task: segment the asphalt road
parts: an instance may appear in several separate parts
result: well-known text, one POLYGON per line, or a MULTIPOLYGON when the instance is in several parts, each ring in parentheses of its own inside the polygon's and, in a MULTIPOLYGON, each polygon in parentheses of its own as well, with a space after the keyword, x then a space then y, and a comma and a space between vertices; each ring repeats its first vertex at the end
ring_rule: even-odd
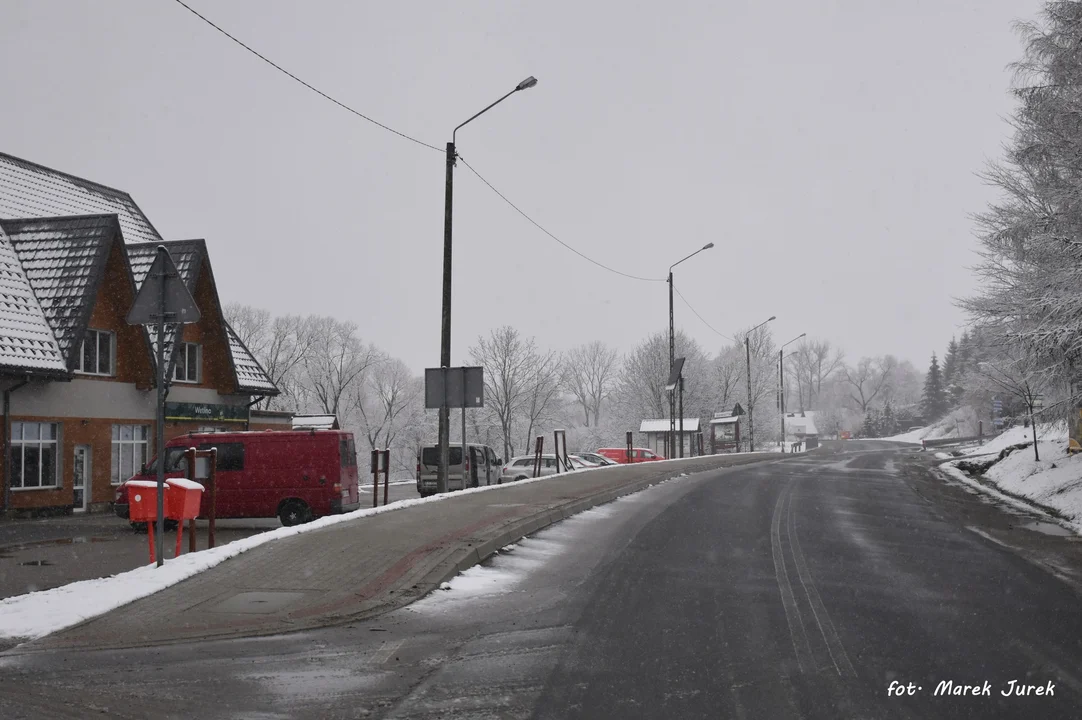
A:
POLYGON ((450 588, 370 622, 298 634, 132 650, 0 654, 0 702, 6 717, 83 717, 90 711, 119 717, 312 718, 947 718, 1078 717, 1082 699, 1082 617, 1076 585, 1082 558, 1075 540, 1018 529, 1027 523, 927 474, 918 455, 882 444, 851 442, 823 453, 674 480, 560 523, 455 580, 450 588), (988 696, 936 694, 937 685, 948 682, 988 689, 988 696), (1004 697, 1010 681, 1047 689, 1051 682, 1054 694, 1004 697))

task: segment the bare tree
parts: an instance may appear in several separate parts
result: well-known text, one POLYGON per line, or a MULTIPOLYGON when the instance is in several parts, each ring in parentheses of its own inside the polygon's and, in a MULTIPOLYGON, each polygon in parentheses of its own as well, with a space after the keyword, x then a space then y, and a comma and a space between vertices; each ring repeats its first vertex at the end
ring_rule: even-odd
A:
POLYGON ((364 344, 357 335, 357 325, 352 322, 341 322, 329 317, 313 318, 311 327, 312 343, 309 351, 303 358, 305 386, 310 390, 316 404, 321 411, 338 416, 344 400, 369 367, 382 358, 374 346, 364 344))
POLYGON ((374 365, 361 383, 357 383, 350 395, 351 410, 357 413, 361 429, 371 450, 395 447, 400 433, 407 427, 419 422, 424 413, 423 402, 424 380, 414 376, 404 362, 396 358, 386 358, 374 365))
POLYGON ((851 388, 850 397, 857 405, 862 413, 866 413, 871 404, 886 386, 897 362, 894 357, 889 355, 881 358, 863 357, 855 367, 842 366, 842 376, 851 388))
POLYGON ((715 408, 722 410, 731 410, 736 403, 744 396, 743 387, 745 372, 745 358, 741 348, 735 345, 731 345, 721 350, 713 362, 713 382, 716 395, 715 400, 715 408))
MULTIPOLYGON (((669 401, 666 386, 669 375, 668 332, 659 332, 643 341, 625 357, 612 394, 618 412, 626 424, 638 424, 638 420, 664 418, 669 415, 669 401)), ((675 356, 685 358, 684 375, 685 381, 684 404, 686 417, 700 417, 713 411, 715 403, 711 385, 712 373, 707 355, 696 342, 679 329, 675 336, 675 356)))
POLYGON ((598 340, 575 348, 568 353, 565 365, 565 383, 569 392, 573 395, 582 408, 585 426, 590 426, 591 420, 596 427, 600 422, 602 404, 608 397, 615 383, 618 364, 618 352, 598 340))
POLYGON ((273 317, 267 311, 240 304, 229 304, 222 310, 227 321, 263 368, 280 393, 277 397, 266 398, 259 405, 265 409, 294 411, 306 409, 310 395, 300 371, 314 341, 313 319, 290 315, 273 317))
POLYGON ((526 400, 521 409, 522 422, 525 426, 524 446, 529 447, 529 443, 534 439, 534 429, 552 420, 554 411, 558 410, 556 401, 563 381, 563 371, 561 357, 555 352, 541 353, 533 350, 532 369, 526 380, 526 400))
POLYGON ((239 303, 229 303, 223 307, 223 314, 227 322, 245 346, 249 348, 258 358, 263 351, 269 333, 271 322, 271 315, 267 310, 239 303))
POLYGON ((470 349, 470 355, 473 361, 484 368, 485 396, 485 413, 494 417, 499 425, 504 445, 504 458, 510 458, 514 453, 513 431, 516 417, 530 401, 534 375, 539 353, 534 340, 522 338, 516 328, 506 326, 490 331, 489 337, 478 337, 478 344, 470 349))

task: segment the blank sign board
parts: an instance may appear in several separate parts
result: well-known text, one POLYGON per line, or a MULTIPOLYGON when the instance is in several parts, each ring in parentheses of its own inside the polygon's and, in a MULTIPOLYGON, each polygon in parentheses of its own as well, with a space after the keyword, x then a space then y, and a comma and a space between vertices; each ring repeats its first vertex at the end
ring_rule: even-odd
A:
POLYGON ((483 408, 484 384, 482 367, 454 367, 452 368, 429 368, 425 370, 425 407, 430 409, 441 407, 445 396, 449 408, 483 408))

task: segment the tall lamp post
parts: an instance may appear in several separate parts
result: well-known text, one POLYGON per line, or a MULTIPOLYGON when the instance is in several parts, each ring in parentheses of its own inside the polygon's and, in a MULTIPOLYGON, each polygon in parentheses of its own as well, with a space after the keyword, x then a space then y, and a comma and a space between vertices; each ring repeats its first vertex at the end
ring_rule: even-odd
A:
POLYGON ((784 452, 785 432, 785 410, 784 387, 784 371, 783 366, 784 358, 783 351, 786 346, 806 337, 806 332, 782 345, 779 349, 779 405, 781 421, 781 433, 780 444, 784 452))
MULTIPOLYGON (((670 376, 673 371, 675 359, 674 338, 674 301, 673 268, 701 252, 713 248, 715 243, 711 242, 670 266, 667 279, 669 287, 668 297, 669 301, 669 362, 670 376)), ((675 418, 676 408, 675 390, 670 396, 670 446, 668 454, 671 460, 673 455, 671 439, 676 436, 676 422, 675 418)), ((681 405, 680 418, 680 428, 679 457, 683 458, 683 439, 684 435, 683 420, 683 411, 681 405)), ((679 384, 682 399, 683 384, 681 378, 679 384)))
MULTIPOLYGON (((456 156, 455 137, 458 130, 515 93, 537 85, 536 77, 530 76, 518 84, 513 90, 454 128, 451 141, 446 147, 445 223, 444 232, 443 282, 442 291, 441 364, 445 391, 447 381, 447 370, 450 366, 451 352, 451 304, 452 272, 452 218, 453 172, 456 156)), ((438 492, 447 493, 448 485, 449 450, 449 408, 445 392, 439 410, 439 464, 437 486, 438 492)))
POLYGON ((744 341, 746 352, 747 374, 747 388, 749 440, 749 451, 754 452, 754 437, 753 414, 752 389, 751 376, 750 335, 759 328, 776 319, 776 316, 771 316, 770 318, 749 330, 744 341))

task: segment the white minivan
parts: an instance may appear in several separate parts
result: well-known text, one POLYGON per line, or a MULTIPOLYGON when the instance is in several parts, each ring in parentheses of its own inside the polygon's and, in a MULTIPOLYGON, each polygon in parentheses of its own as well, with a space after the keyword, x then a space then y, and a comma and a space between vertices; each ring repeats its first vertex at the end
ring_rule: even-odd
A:
MULTIPOLYGON (((498 484, 502 461, 488 445, 467 443, 468 454, 465 470, 466 483, 464 481, 462 444, 453 444, 449 446, 448 490, 453 491, 467 488, 498 484)), ((416 481, 417 491, 423 498, 437 493, 437 480, 439 461, 439 448, 437 444, 430 444, 420 447, 417 460, 416 481)))

